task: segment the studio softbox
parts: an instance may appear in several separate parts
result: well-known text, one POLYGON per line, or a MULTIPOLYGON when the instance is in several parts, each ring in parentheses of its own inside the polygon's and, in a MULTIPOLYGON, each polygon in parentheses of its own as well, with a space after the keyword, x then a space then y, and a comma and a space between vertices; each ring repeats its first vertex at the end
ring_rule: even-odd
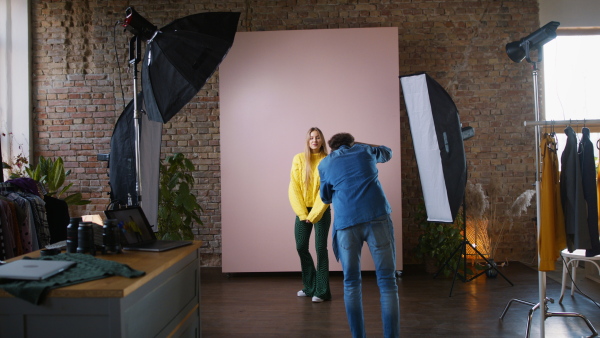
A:
POLYGON ((466 182, 466 160, 464 148, 462 130, 457 108, 450 96, 441 85, 425 73, 400 77, 402 89, 407 110, 418 168, 421 182, 428 221, 453 223, 464 197, 466 182))
POLYGON ((199 91, 213 74, 232 46, 237 29, 240 12, 207 12, 192 15, 178 19, 159 30, 154 38, 148 41, 147 47, 142 68, 142 88, 146 110, 150 120, 165 123, 180 111, 199 91))
MULTIPOLYGON (((110 196, 112 208, 117 209, 137 204, 138 198, 136 188, 135 144, 134 109, 132 99, 126 107, 116 122, 110 142, 109 170, 110 188, 110 196)), ((160 155, 162 131, 162 123, 149 120, 143 113, 140 124, 141 183, 144 199, 142 208, 151 225, 155 226, 157 222, 158 208, 158 196, 160 155)), ((143 93, 138 93, 138 101, 143 103, 143 93)))

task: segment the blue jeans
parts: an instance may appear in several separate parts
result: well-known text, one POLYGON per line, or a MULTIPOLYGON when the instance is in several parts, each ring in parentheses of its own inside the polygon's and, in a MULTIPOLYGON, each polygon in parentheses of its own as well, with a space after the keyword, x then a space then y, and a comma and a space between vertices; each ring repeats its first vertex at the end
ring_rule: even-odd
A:
POLYGON ((368 222, 355 225, 345 229, 337 230, 337 241, 339 257, 344 273, 344 300, 348 320, 353 337, 366 337, 362 302, 361 267, 361 250, 364 241, 368 244, 376 269, 377 282, 380 292, 380 300, 384 333, 384 337, 399 337, 400 328, 398 292, 395 273, 396 267, 395 256, 396 252, 392 222, 388 214, 368 222))

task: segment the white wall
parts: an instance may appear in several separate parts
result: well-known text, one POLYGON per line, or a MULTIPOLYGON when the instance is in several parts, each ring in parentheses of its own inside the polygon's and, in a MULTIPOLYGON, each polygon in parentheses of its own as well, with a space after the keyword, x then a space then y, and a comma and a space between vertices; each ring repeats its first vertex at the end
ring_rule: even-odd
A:
MULTIPOLYGON (((336 132, 351 132, 359 142, 388 145, 394 152, 391 162, 379 165, 380 179, 393 210, 392 216, 395 226, 398 269, 402 270, 402 222, 400 172, 400 105, 398 69, 398 28, 364 28, 317 30, 254 32, 241 32, 236 35, 233 47, 219 69, 221 137, 222 272, 235 272, 300 271, 300 262, 295 248, 294 231, 294 214, 288 201, 288 188, 293 155, 303 151, 307 129, 314 126, 321 128, 327 141, 336 132)), ((375 270, 368 249, 363 248, 363 270, 375 270)), ((334 260, 329 233, 330 270, 341 271, 341 265, 334 260)), ((314 233, 311 239, 314 248, 314 233)))

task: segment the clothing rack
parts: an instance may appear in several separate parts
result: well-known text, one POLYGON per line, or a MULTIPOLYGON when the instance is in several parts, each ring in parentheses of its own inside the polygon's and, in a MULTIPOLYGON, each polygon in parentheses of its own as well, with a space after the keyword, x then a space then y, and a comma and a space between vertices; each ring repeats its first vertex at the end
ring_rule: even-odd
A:
MULTIPOLYGON (((545 337, 545 321, 547 317, 557 316, 564 317, 578 317, 583 319, 591 330, 593 335, 597 335, 597 333, 587 318, 578 313, 551 312, 547 312, 547 301, 553 302, 553 300, 546 297, 546 272, 538 270, 539 302, 536 304, 516 299, 511 300, 507 305, 501 317, 503 318, 512 301, 533 306, 529 312, 529 316, 526 337, 529 337, 530 329, 530 323, 532 319, 533 312, 538 309, 541 309, 540 314, 540 337, 545 337)), ((539 166, 540 162, 539 146, 540 128, 544 126, 560 126, 565 127, 575 125, 580 125, 583 127, 600 127, 600 119, 584 120, 561 120, 539 121, 539 115, 536 114, 536 121, 525 121, 524 126, 536 126, 535 140, 536 146, 536 213, 537 233, 539 238, 541 229, 540 192, 540 170, 539 166)), ((536 111, 538 110, 536 97, 536 111)))
POLYGON ((523 126, 545 126, 550 127, 554 126, 565 127, 575 125, 580 125, 583 127, 600 127, 600 120, 596 119, 588 120, 584 119, 584 120, 556 120, 536 121, 525 121, 523 126))

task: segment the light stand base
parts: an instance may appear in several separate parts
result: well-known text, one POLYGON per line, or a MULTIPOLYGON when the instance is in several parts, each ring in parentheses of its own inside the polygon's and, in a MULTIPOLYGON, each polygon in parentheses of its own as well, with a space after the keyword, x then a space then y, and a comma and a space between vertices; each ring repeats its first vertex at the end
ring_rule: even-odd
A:
POLYGON ((463 228, 463 240, 459 246, 455 250, 434 275, 434 278, 437 277, 450 262, 453 257, 462 249, 460 253, 462 257, 463 267, 463 274, 459 273, 458 271, 461 261, 457 262, 455 267, 452 285, 450 291, 449 297, 451 297, 457 276, 463 282, 469 282, 477 278, 488 271, 493 269, 501 276, 512 286, 515 285, 497 268, 496 264, 492 264, 483 254, 478 251, 476 247, 471 244, 466 238, 466 229, 463 228), (479 257, 481 257, 487 264, 487 268, 469 278, 467 275, 467 257, 466 253, 467 245, 473 249, 479 257))
MULTIPOLYGON (((594 337, 598 336, 598 333, 589 320, 584 316, 578 313, 568 312, 548 312, 548 308, 547 301, 554 303, 554 299, 546 297, 544 301, 544 307, 545 315, 544 319, 551 317, 576 317, 580 318, 585 321, 585 322, 592 333, 589 337, 594 337)), ((531 323, 534 312, 541 307, 541 303, 534 304, 534 303, 518 299, 513 299, 507 303, 507 304, 499 319, 502 321, 512 303, 517 302, 521 304, 532 306, 532 307, 529 311, 525 337, 529 338, 530 336, 531 323)))
POLYGON ((460 260, 457 263, 454 270, 454 275, 449 297, 451 297, 455 282, 458 276, 462 282, 469 282, 475 279, 481 275, 492 269, 496 271, 501 276, 512 286, 515 286, 511 281, 498 270, 497 265, 492 263, 468 241, 466 234, 466 192, 463 198, 463 207, 462 211, 463 217, 463 240, 434 275, 434 278, 438 276, 441 271, 449 264, 451 260, 459 251, 462 258, 464 276, 458 272, 460 260), (467 245, 473 249, 479 257, 481 257, 487 264, 487 269, 486 269, 470 278, 467 275, 467 245))

